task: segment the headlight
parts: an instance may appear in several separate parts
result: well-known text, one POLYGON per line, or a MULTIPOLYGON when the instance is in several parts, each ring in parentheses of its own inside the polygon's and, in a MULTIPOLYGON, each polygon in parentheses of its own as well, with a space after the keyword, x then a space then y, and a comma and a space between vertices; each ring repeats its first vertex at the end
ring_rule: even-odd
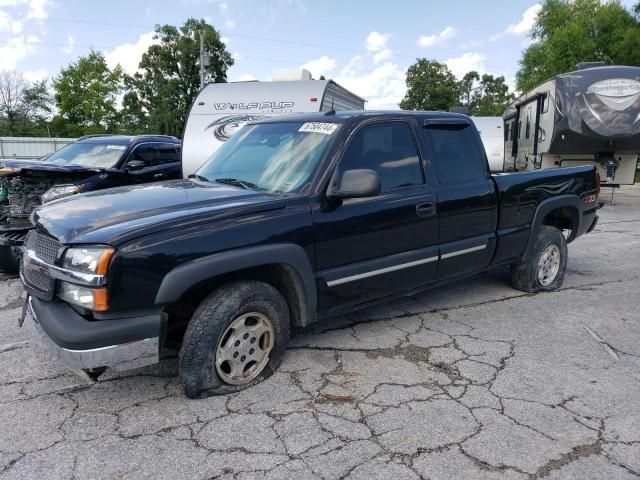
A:
POLYGON ((113 248, 107 247, 73 247, 66 250, 63 259, 62 266, 67 269, 79 272, 100 275, 105 275, 108 269, 109 263, 114 252, 113 248))
POLYGON ((42 196, 42 202, 44 203, 75 194, 82 192, 86 186, 81 184, 82 185, 69 185, 55 186, 46 191, 42 196))
POLYGON ((59 282, 58 291, 58 297, 67 302, 81 307, 87 309, 95 311, 103 312, 108 310, 108 300, 106 288, 102 288, 94 289, 64 282, 59 282))

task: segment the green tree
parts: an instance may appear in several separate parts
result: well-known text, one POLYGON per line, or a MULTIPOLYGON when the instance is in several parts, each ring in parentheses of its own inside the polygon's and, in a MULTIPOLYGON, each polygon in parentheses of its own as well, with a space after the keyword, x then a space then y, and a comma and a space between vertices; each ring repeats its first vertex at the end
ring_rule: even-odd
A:
POLYGON ((31 83, 25 80, 21 74, 11 71, 0 72, 0 135, 13 136, 32 136, 47 135, 47 121, 52 111, 52 99, 48 91, 46 80, 31 83))
POLYGON ((503 76, 495 77, 489 74, 483 74, 479 81, 478 86, 473 89, 471 93, 468 105, 470 109, 470 114, 476 116, 502 116, 507 107, 514 100, 514 95, 510 92, 503 76))
POLYGON ((480 79, 479 73, 475 71, 471 71, 464 75, 462 79, 459 83, 460 101, 462 104, 462 106, 470 106, 477 83, 480 79))
POLYGON ((460 96, 459 85, 455 77, 446 64, 433 60, 422 58, 408 68, 406 79, 407 91, 399 107, 406 110, 447 110, 452 106, 458 105, 460 96))
POLYGON ((576 63, 588 61, 603 61, 609 64, 640 65, 640 2, 630 11, 626 10, 619 1, 601 2, 597 0, 546 0, 543 5, 531 34, 532 42, 524 51, 520 60, 520 68, 516 76, 518 90, 525 91, 560 73, 574 70, 576 63))
POLYGON ((103 52, 92 51, 86 56, 82 56, 74 63, 61 70, 60 74, 54 79, 55 99, 59 113, 58 117, 54 121, 55 127, 65 130, 67 134, 111 132, 115 129, 118 118, 118 109, 117 100, 123 88, 123 72, 119 65, 111 70, 107 65, 103 52))
POLYGON ((206 82, 226 82, 226 71, 234 62, 215 28, 204 21, 190 18, 179 28, 170 25, 156 26, 155 33, 156 44, 151 45, 143 56, 139 66, 140 71, 126 80, 127 89, 123 102, 123 125, 127 125, 134 130, 181 136, 188 113, 195 97, 200 90, 199 65, 199 33, 204 32, 205 51, 209 54, 210 62, 205 66, 206 82))

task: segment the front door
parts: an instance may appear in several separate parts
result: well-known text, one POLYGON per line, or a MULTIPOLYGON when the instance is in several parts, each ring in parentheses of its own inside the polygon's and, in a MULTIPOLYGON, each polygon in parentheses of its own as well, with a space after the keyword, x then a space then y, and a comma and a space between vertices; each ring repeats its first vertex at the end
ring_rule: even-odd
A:
POLYGON ((415 139, 413 121, 398 120, 369 123, 362 126, 353 134, 337 167, 340 172, 353 169, 371 169, 378 173, 382 189, 381 194, 375 197, 343 200, 340 204, 327 206, 321 199, 312 204, 315 232, 317 280, 320 294, 319 303, 320 314, 335 313, 342 309, 391 296, 431 282, 435 276, 438 258, 438 225, 435 207, 436 197, 432 188, 426 183, 420 152, 415 139))

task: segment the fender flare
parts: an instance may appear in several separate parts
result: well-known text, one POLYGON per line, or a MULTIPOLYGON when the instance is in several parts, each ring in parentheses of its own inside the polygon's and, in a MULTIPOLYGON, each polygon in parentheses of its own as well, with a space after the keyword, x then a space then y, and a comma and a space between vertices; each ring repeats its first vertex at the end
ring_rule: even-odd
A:
POLYGON ((273 264, 280 264, 287 265, 293 269, 298 276, 302 284, 308 321, 312 321, 317 311, 317 295, 315 279, 309 258, 301 246, 293 244, 269 244, 226 251, 195 259, 178 266, 169 272, 164 278, 158 290, 155 300, 155 305, 163 305, 175 302, 192 287, 199 283, 216 277, 220 275, 249 268, 273 264))
POLYGON ((575 232, 580 232, 582 221, 582 204, 580 198, 576 195, 562 195, 557 197, 552 198, 542 201, 538 206, 535 212, 529 233, 529 237, 525 251, 524 257, 528 257, 528 256, 533 245, 535 232, 537 232, 548 213, 558 208, 569 207, 575 208, 577 215, 577 224, 574 229, 575 232))

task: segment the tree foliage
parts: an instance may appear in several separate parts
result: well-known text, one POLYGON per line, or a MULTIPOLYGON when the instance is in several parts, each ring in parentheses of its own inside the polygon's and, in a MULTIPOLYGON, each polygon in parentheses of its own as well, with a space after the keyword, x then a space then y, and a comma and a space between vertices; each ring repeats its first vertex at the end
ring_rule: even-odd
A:
POLYGON ((200 88, 199 67, 199 32, 203 31, 205 48, 210 56, 210 62, 205 68, 206 82, 225 82, 227 69, 234 63, 232 58, 214 27, 201 20, 190 18, 180 28, 170 25, 156 26, 155 44, 151 45, 143 56, 139 66, 140 71, 125 80, 126 92, 123 100, 122 123, 133 130, 180 136, 190 108, 200 88))
POLYGON ((107 65, 103 52, 92 51, 86 56, 82 56, 74 63, 61 70, 60 74, 52 81, 55 91, 55 100, 59 113, 54 122, 60 130, 66 122, 66 134, 77 135, 87 133, 100 133, 114 131, 117 127, 118 115, 117 99, 123 88, 123 72, 119 65, 112 70, 107 65))
POLYGON ((577 63, 588 61, 603 61, 609 64, 632 65, 640 65, 640 2, 629 12, 618 1, 602 2, 598 0, 545 0, 531 34, 532 43, 524 50, 516 77, 518 90, 526 91, 549 78, 561 73, 574 70, 577 63))
POLYGON ((46 121, 52 112, 52 99, 49 93, 46 80, 38 82, 29 82, 20 74, 10 71, 1 71, 0 76, 0 136, 47 135, 46 121))
POLYGON ((422 58, 408 68, 406 79, 407 91, 399 107, 408 110, 447 110, 450 106, 458 105, 459 91, 459 86, 455 77, 446 64, 433 60, 422 58))
POLYGON ((461 106, 468 107, 471 115, 482 116, 501 116, 508 105, 514 98, 507 85, 503 76, 496 77, 488 74, 481 75, 475 71, 468 72, 458 81, 446 64, 441 63, 434 60, 420 59, 407 71, 407 92, 400 105, 402 109, 425 110, 440 110, 447 111, 450 107, 461 106))

